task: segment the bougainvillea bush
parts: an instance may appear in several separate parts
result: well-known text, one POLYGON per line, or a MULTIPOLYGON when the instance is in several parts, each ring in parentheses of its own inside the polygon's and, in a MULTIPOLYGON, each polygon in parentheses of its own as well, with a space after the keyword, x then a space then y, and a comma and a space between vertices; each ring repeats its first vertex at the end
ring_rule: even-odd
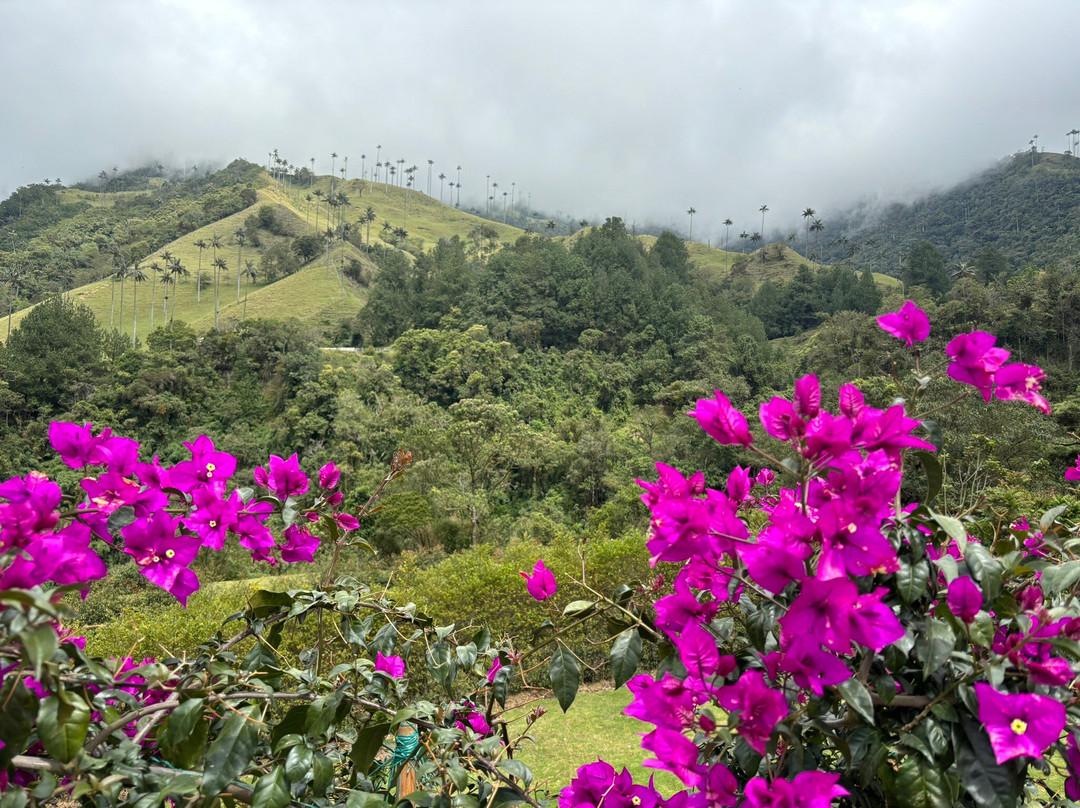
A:
MULTIPOLYGON (((1010 805, 1051 800, 1045 777, 1057 775, 1066 799, 1080 798, 1079 712, 1072 689, 1080 652, 1079 564, 1075 531, 1061 524, 1062 507, 999 527, 989 536, 969 536, 964 516, 934 510, 941 479, 930 412, 919 411, 924 393, 942 375, 957 385, 955 398, 979 394, 989 407, 1016 401, 1047 411, 1040 368, 1015 362, 984 332, 957 335, 938 368, 924 368, 920 349, 931 328, 924 313, 911 303, 878 321, 910 351, 911 369, 896 373, 897 402, 876 410, 852 384, 839 388, 837 412, 826 411, 816 377, 799 379, 792 397, 761 403, 757 431, 720 391, 690 412, 713 439, 760 455, 761 469, 734 468, 720 491, 701 477, 659 464, 659 480, 640 482, 652 518, 648 546, 653 563, 677 564, 672 590, 660 579, 600 593, 582 574, 579 598, 556 610, 552 595, 573 582, 557 581, 542 560, 523 572, 522 591, 546 617, 531 636, 494 638, 481 626, 436 626, 411 604, 397 604, 334 571, 341 554, 364 549, 354 531, 383 489, 357 514, 345 513, 333 463, 309 477, 295 457, 271 457, 247 487, 236 484, 236 461, 205 436, 187 445, 191 458, 171 466, 140 456, 137 442, 85 425, 53 423, 49 438, 66 464, 86 474, 78 492, 67 492, 35 472, 0 485, 0 808, 20 808, 66 795, 100 806, 209 805, 219 799, 275 808, 291 805, 372 808, 401 800, 420 807, 479 808, 546 801, 515 753, 540 711, 515 724, 501 716, 511 682, 527 687, 541 667, 564 710, 572 706, 582 664, 563 639, 595 619, 609 632, 612 677, 634 695, 627 712, 641 721, 648 766, 673 772, 687 788, 667 797, 602 761, 586 762, 557 799, 562 808, 653 808, 1010 805), (99 550, 106 545, 131 557, 141 574, 183 602, 200 586, 190 562, 235 541, 257 564, 310 562, 318 552, 333 555, 325 578, 313 590, 253 593, 246 609, 183 659, 92 659, 66 630, 63 597, 109 572, 99 550), (901 483, 917 467, 929 485, 918 503, 903 501, 901 483), (646 642, 658 645, 660 670, 638 673, 646 642), (394 775, 404 764, 415 768, 417 786, 399 794, 394 775), (314 639, 296 658, 283 651, 286 632, 314 639), (379 749, 397 734, 393 757, 379 749)), ((405 471, 410 457, 397 454, 383 485, 405 471)), ((1080 480, 1080 461, 1065 477, 1080 480)))

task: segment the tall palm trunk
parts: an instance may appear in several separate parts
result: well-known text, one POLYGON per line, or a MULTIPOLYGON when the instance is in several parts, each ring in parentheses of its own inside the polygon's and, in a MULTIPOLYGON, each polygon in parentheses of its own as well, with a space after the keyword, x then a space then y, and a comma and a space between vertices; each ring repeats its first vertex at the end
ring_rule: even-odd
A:
POLYGON ((138 284, 135 284, 133 292, 133 321, 132 344, 132 348, 134 349, 136 345, 137 336, 137 292, 138 284))

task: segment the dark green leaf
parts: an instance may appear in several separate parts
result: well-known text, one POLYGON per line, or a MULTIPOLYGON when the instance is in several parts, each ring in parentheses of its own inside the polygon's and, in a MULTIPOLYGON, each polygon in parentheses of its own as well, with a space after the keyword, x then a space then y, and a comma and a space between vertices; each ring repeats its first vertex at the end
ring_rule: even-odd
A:
POLYGON ((975 541, 969 543, 965 551, 965 560, 974 578, 979 584, 984 596, 984 602, 992 602, 996 600, 1001 590, 1002 578, 1002 569, 1000 564, 990 553, 988 549, 975 541))
POLYGON ((857 679, 851 678, 836 687, 847 704, 864 720, 870 724, 874 724, 874 709, 871 696, 866 687, 857 679))
POLYGON ((924 676, 928 676, 942 666, 949 658, 955 644, 956 638, 952 628, 946 622, 931 618, 926 621, 924 629, 918 635, 915 648, 917 656, 923 663, 923 670, 924 676))
POLYGON ((334 723, 338 709, 341 704, 345 694, 343 689, 338 689, 332 693, 319 697, 311 704, 307 714, 306 723, 306 732, 310 735, 321 735, 327 732, 334 723))
POLYGON ((533 777, 531 770, 523 762, 516 760, 503 760, 498 763, 498 767, 512 776, 522 781, 527 788, 531 784, 533 777))
POLYGON ((286 808, 291 802, 291 795, 283 767, 276 767, 269 773, 259 778, 255 786, 252 799, 251 808, 286 808))
POLYGON ((38 707, 38 700, 28 689, 20 677, 10 676, 4 679, 0 688, 0 704, 3 708, 0 712, 0 736, 6 745, 0 749, 0 769, 6 768, 12 757, 25 751, 26 744, 34 724, 38 707))
POLYGON ((981 611, 976 616, 969 629, 972 641, 976 646, 984 648, 990 648, 993 642, 995 631, 993 620, 987 612, 981 611))
POLYGON ((312 750, 302 745, 292 746, 287 754, 284 766, 287 777, 294 784, 306 782, 312 774, 312 764, 314 756, 312 750))
POLYGON ((927 478, 927 492, 925 498, 926 503, 932 502, 936 497, 942 486, 943 477, 941 465, 935 456, 929 452, 924 450, 914 452, 915 457, 919 460, 923 468, 927 478))
POLYGON ((361 791, 351 791, 346 798, 346 808, 390 808, 389 804, 381 798, 379 794, 361 791))
POLYGON ((610 653, 612 673, 616 689, 625 684, 635 673, 641 660, 642 650, 642 642, 637 628, 630 628, 619 634, 613 642, 610 653))
POLYGON ((483 653, 487 651, 490 646, 491 640, 491 630, 486 626, 473 635, 473 642, 477 647, 478 653, 483 653))
POLYGON ((1070 561, 1063 564, 1048 566, 1042 570, 1040 582, 1041 587, 1046 594, 1053 594, 1070 588, 1080 581, 1080 561, 1070 561))
POLYGON ((206 751, 203 779, 201 789, 203 794, 210 797, 220 794, 231 782, 242 774, 251 761, 257 744, 259 711, 254 707, 248 707, 229 714, 220 733, 214 740, 206 751))
POLYGON ((249 596, 250 612, 256 617, 266 617, 275 612, 280 608, 291 606, 295 599, 286 592, 279 592, 257 589, 249 596))
POLYGON ((355 775, 366 777, 378 751, 390 729, 390 722, 381 722, 373 724, 369 724, 360 731, 350 753, 350 757, 355 775))
MULTIPOLYGON (((170 735, 170 739, 176 741, 170 744, 162 743, 160 748, 162 756, 171 764, 181 769, 190 769, 195 767, 205 751, 207 737, 209 729, 209 722, 201 717, 200 711, 200 719, 194 722, 186 734, 175 733, 170 735)), ((181 705, 176 710, 183 709, 185 704, 196 702, 201 704, 201 700, 191 700, 181 705)), ((164 731, 169 731, 168 723, 164 731)), ((193 711, 195 708, 186 708, 193 711)), ((167 720, 171 722, 172 716, 167 720)))
POLYGON ((560 645, 552 655, 549 665, 549 674, 553 690, 562 710, 567 711, 575 699, 580 682, 580 671, 578 663, 572 652, 560 645))
POLYGON ((161 743, 168 746, 175 746, 191 735, 203 714, 204 699, 189 699, 178 705, 169 715, 159 736, 161 743))
POLYGON ((434 680, 444 688, 448 693, 452 691, 453 684, 458 672, 457 661, 453 658, 450 645, 441 641, 431 646, 425 656, 428 669, 434 680))
POLYGON ((271 744, 276 747, 279 740, 288 734, 301 734, 306 730, 307 712, 310 705, 303 704, 291 707, 285 714, 280 721, 276 722, 270 731, 271 744))
POLYGON ((927 762, 934 763, 934 756, 928 744, 921 738, 910 733, 900 732, 899 737, 900 743, 912 750, 916 751, 923 755, 927 762))
POLYGON ((119 532, 122 528, 132 524, 136 518, 133 506, 127 505, 123 505, 118 508, 109 515, 106 526, 109 533, 114 535, 119 532))
POLYGON ((333 764, 328 757, 319 752, 313 753, 312 764, 312 790, 317 798, 323 797, 333 778, 334 768, 333 764))
POLYGON ((56 630, 50 625, 44 625, 19 632, 18 636, 28 660, 33 667, 37 678, 41 679, 42 666, 46 661, 50 660, 59 647, 59 642, 56 630))
POLYGON ((896 787, 894 795, 898 804, 904 808, 951 808, 953 802, 947 776, 939 766, 917 755, 911 755, 906 758, 899 768, 896 778, 896 787))
POLYGON ((900 558, 900 568, 896 574, 896 584, 898 593, 905 604, 910 604, 926 593, 930 570, 929 565, 925 559, 912 563, 907 558, 900 558))
POLYGON ((63 763, 69 763, 76 755, 86 739, 90 717, 90 711, 86 704, 77 698, 60 699, 58 695, 53 695, 41 702, 38 713, 38 733, 41 742, 50 756, 63 763))
POLYGON ((1059 505, 1050 509, 1043 514, 1040 519, 1040 528, 1044 531, 1048 531, 1053 525, 1057 519, 1068 507, 1068 505, 1059 505))
POLYGON ((962 522, 956 518, 931 511, 931 516, 947 535, 954 540, 962 551, 964 550, 967 542, 967 532, 962 522))
POLYGON ((465 645, 460 645, 455 648, 455 653, 459 667, 466 671, 471 670, 477 659, 477 648, 475 644, 471 642, 465 645))
POLYGON ((1016 805, 1020 792, 1022 770, 1011 764, 998 765, 988 738, 982 726, 971 717, 963 717, 959 726, 954 725, 953 745, 957 768, 962 786, 980 808, 1012 808, 1016 805))
POLYGON ((505 705, 508 689, 511 678, 511 667, 504 666, 497 671, 492 684, 494 699, 505 709, 505 705))

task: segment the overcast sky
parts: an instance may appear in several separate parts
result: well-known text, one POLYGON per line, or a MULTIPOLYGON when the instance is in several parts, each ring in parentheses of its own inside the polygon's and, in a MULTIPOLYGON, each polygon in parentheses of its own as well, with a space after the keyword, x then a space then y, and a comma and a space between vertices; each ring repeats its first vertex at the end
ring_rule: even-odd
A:
POLYGON ((760 228, 759 206, 770 206, 766 228, 801 229, 800 211, 810 205, 823 217, 859 200, 903 198, 959 179, 1025 147, 1035 133, 1047 150, 1064 151, 1067 131, 1080 127, 1080 1, 1052 0, 1028 4, 971 0, 819 2, 812 0, 657 0, 332 2, 328 0, 0 0, 0 199, 25 183, 58 177, 70 182, 155 159, 177 165, 244 158, 261 163, 272 148, 298 165, 315 156, 317 171, 329 172, 331 151, 348 156, 350 177, 380 154, 420 165, 424 189, 428 158, 452 180, 461 164, 462 200, 481 204, 486 175, 531 197, 533 208, 595 219, 611 215, 686 228, 688 207, 696 208, 694 239, 722 239, 724 218, 752 231, 760 228))

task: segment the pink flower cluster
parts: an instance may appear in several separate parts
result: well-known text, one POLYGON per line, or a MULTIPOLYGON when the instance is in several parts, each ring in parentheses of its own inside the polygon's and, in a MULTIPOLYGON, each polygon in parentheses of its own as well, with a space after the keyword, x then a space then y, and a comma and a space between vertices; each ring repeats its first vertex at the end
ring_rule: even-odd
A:
MULTIPOLYGON (((222 549, 230 536, 251 553, 253 559, 270 563, 311 561, 320 539, 297 522, 284 529, 284 544, 279 544, 266 524, 276 508, 271 500, 243 499, 238 489, 228 487, 238 465, 234 456, 218 450, 206 435, 184 445, 192 457, 169 467, 154 458, 149 463, 138 460, 139 443, 104 430, 95 435, 91 425, 52 422, 49 432, 50 442, 69 468, 95 470, 80 483, 86 497, 61 519, 61 488, 36 472, 0 483, 0 552, 0 589, 33 587, 45 583, 86 584, 107 574, 105 564, 90 545, 94 537, 112 545, 117 531, 123 541, 123 551, 132 557, 144 577, 173 594, 183 605, 200 584, 190 566, 201 548, 222 549), (116 513, 126 506, 131 512, 116 513)), ((272 455, 267 469, 256 469, 256 482, 282 501, 306 494, 309 484, 294 455, 287 460, 272 455)), ((303 516, 307 523, 330 517, 342 531, 359 526, 355 517, 337 511, 343 496, 335 490, 340 474, 331 462, 319 472, 320 494, 303 516)))

